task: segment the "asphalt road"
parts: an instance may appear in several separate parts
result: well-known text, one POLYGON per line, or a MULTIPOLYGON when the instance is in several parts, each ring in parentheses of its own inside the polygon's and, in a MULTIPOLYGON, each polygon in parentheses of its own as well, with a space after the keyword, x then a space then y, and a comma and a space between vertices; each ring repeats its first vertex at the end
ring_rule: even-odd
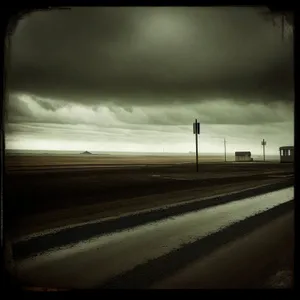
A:
POLYGON ((151 286, 152 289, 197 289, 201 288, 216 289, 232 289, 253 288, 264 289, 293 288, 294 282, 293 278, 295 237, 293 228, 294 218, 293 212, 290 212, 270 222, 235 240, 223 245, 202 259, 198 259, 174 274, 151 286))
POLYGON ((64 288, 157 288, 172 287, 181 281, 181 287, 213 287, 235 286, 252 287, 265 279, 255 278, 257 273, 267 275, 274 260, 264 258, 273 256, 270 245, 276 246, 283 241, 288 233, 293 230, 293 224, 290 215, 282 221, 283 216, 293 210, 294 188, 290 187, 276 191, 195 211, 188 212, 130 228, 96 236, 72 245, 51 249, 37 256, 32 256, 25 259, 15 259, 15 271, 19 279, 28 285, 64 288), (251 257, 252 276, 242 276, 244 280, 239 280, 251 263, 236 264, 243 261, 243 257, 251 257), (244 242, 235 246, 231 253, 221 247, 246 238, 244 242), (225 260, 230 258, 232 264, 219 264, 222 254, 225 260), (216 251, 222 252, 214 255, 219 259, 208 259, 216 251), (213 274, 217 274, 219 269, 219 280, 215 281, 213 274), (268 250, 267 255, 261 256, 263 249, 268 250), (253 264, 264 267, 255 270, 253 264), (226 279, 233 269, 231 280, 226 279), (254 230, 259 230, 259 233, 252 236, 254 230), (200 282, 194 279, 199 275, 200 282), (249 244, 249 239, 256 242, 249 244), (211 276, 204 276, 207 271, 211 276), (237 258, 233 253, 239 253, 237 258), (265 243, 268 236, 269 243, 265 243))

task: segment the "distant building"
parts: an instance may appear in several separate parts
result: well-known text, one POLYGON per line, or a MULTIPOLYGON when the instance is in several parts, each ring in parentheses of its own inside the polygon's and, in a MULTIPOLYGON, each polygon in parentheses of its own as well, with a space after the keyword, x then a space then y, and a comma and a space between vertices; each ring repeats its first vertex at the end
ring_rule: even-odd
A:
POLYGON ((294 162, 294 146, 283 146, 279 148, 280 152, 280 161, 281 163, 290 162, 294 162))
POLYGON ((88 151, 85 151, 80 154, 87 155, 91 155, 92 153, 88 151))
POLYGON ((251 152, 249 151, 238 151, 240 152, 235 152, 235 161, 239 161, 239 162, 243 161, 243 162, 245 161, 250 162, 248 161, 253 161, 253 158, 251 158, 251 152))

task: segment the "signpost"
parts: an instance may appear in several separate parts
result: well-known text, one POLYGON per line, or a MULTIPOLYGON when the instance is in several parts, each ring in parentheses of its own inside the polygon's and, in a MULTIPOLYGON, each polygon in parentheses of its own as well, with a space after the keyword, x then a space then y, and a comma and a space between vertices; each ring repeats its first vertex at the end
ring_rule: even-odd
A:
POLYGON ((198 134, 200 134, 200 123, 197 122, 197 118, 195 121, 195 123, 193 123, 193 133, 195 134, 196 148, 196 170, 198 173, 198 134))
POLYGON ((224 137, 224 155, 225 163, 227 160, 226 147, 226 140, 224 137))
POLYGON ((262 140, 261 144, 263 147, 263 159, 265 162, 265 150, 266 142, 263 138, 263 142, 262 140))

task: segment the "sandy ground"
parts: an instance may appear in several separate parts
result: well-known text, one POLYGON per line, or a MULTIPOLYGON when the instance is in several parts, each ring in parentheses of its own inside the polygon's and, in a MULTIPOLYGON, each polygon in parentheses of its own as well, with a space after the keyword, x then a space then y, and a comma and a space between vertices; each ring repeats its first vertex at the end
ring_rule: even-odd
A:
MULTIPOLYGON (((142 165, 165 164, 195 163, 195 155, 174 155, 170 156, 166 155, 92 155, 55 155, 51 156, 43 155, 38 155, 34 156, 30 155, 7 155, 5 158, 5 166, 7 171, 16 171, 20 169, 38 169, 48 167, 70 167, 91 166, 98 167, 110 165, 142 165)), ((217 163, 224 162, 224 156, 219 156, 215 155, 211 156, 207 155, 203 155, 200 153, 198 158, 200 163, 217 163)), ((227 155, 227 162, 233 162, 235 158, 231 155, 227 155)), ((279 161, 273 160, 269 161, 273 163, 279 161)))
MULTIPOLYGON (((22 170, 22 172, 7 170, 4 178, 5 220, 7 227, 16 227, 20 220, 36 220, 42 218, 37 216, 44 216, 50 222, 59 223, 61 218, 48 217, 52 215, 61 215, 63 218, 70 219, 70 211, 74 211, 76 218, 81 214, 86 216, 92 206, 96 204, 94 213, 116 213, 128 209, 138 209, 147 206, 175 202, 181 197, 190 197, 191 194, 183 192, 181 196, 157 197, 158 195, 198 189, 198 196, 205 196, 225 190, 232 190, 258 184, 266 180, 272 180, 279 176, 293 174, 293 165, 289 164, 267 163, 199 163, 199 173, 195 173, 195 164, 171 165, 154 165, 126 167, 120 163, 117 167, 99 168, 92 168, 96 165, 84 165, 84 168, 74 171, 73 167, 75 164, 72 157, 63 157, 58 166, 46 167, 42 170, 33 170, 28 166, 22 167, 18 166, 15 170, 22 170), (60 169, 56 167, 73 160, 73 165, 60 169), (148 198, 152 195, 157 196, 148 198), (64 211, 59 214, 58 211, 64 211)), ((30 157, 31 164, 39 165, 43 156, 30 157)), ((136 163, 137 158, 131 156, 130 164, 136 163)), ((26 161, 25 157, 18 157, 22 162, 26 161)), ((164 158, 164 163, 169 159, 174 159, 174 157, 164 158)), ((32 221, 28 222, 28 228, 31 228, 32 221)), ((49 160, 58 158, 53 155, 49 160)), ((38 228, 41 222, 36 222, 38 228)), ((79 159, 90 159, 85 157, 79 159)))
MULTIPOLYGON (((105 168, 95 168, 99 163, 74 162, 74 158, 64 158, 58 163, 57 157, 52 157, 52 162, 42 165, 42 161, 36 157, 26 160, 22 157, 23 166, 15 162, 6 163, 6 171, 4 179, 4 218, 6 229, 10 236, 21 236, 57 227, 113 216, 139 210, 177 203, 188 200, 222 194, 285 180, 293 180, 294 168, 292 164, 264 163, 223 163, 203 161, 199 165, 199 172, 195 173, 195 164, 174 164, 174 157, 166 159, 159 158, 154 164, 139 165, 138 158, 127 158, 126 164, 115 161, 105 168), (80 169, 73 168, 80 164, 80 169)), ((260 279, 259 283, 266 282, 265 286, 274 284, 281 280, 282 271, 290 272, 291 267, 280 266, 271 274, 266 274, 264 279, 260 279)), ((284 252, 283 246, 273 244, 284 252)), ((289 265, 291 259, 287 258, 285 265, 289 265)), ((283 254, 286 258, 289 254, 283 254)))
MULTIPOLYGON (((195 161, 195 157, 191 155, 173 156, 158 156, 152 155, 146 156, 142 155, 138 156, 112 155, 107 156, 99 155, 83 155, 61 156, 56 155, 54 156, 43 156, 45 155, 31 156, 28 155, 24 156, 14 156, 10 155, 5 157, 5 165, 8 170, 17 168, 26 167, 56 166, 67 165, 98 165, 121 164, 149 164, 188 163, 192 163, 195 161)), ((199 161, 204 161, 211 162, 215 161, 218 162, 224 161, 224 157, 220 156, 199 156, 199 161)))

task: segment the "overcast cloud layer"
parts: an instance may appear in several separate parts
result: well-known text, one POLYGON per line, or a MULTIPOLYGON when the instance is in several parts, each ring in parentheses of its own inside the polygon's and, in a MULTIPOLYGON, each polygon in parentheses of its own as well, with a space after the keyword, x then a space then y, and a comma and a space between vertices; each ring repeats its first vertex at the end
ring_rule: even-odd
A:
POLYGON ((260 138, 271 140, 272 152, 276 151, 281 144, 293 143, 293 38, 282 40, 281 30, 265 19, 257 8, 225 8, 133 7, 129 8, 76 8, 69 10, 34 12, 20 20, 14 34, 11 38, 10 67, 8 74, 7 125, 7 144, 14 148, 56 148, 82 148, 81 144, 96 140, 90 148, 109 151, 110 147, 143 151, 150 148, 154 151, 161 151, 161 139, 171 144, 170 148, 185 152, 193 149, 193 136, 191 132, 191 124, 196 117, 203 123, 204 152, 217 151, 212 142, 214 136, 236 139, 234 148, 245 147, 259 149, 260 138), (69 146, 63 144, 67 138, 69 146))

